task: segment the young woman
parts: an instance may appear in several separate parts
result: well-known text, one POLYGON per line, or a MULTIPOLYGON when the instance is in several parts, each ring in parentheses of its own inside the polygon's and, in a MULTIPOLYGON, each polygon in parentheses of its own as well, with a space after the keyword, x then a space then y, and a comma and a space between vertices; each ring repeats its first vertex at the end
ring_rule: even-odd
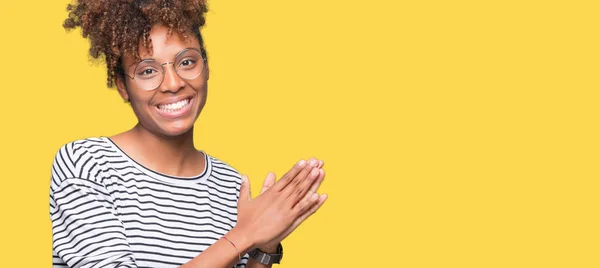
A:
POLYGON ((139 121, 132 129, 111 137, 94 137, 68 143, 59 150, 53 163, 50 196, 50 210, 53 234, 53 266, 58 267, 267 267, 280 261, 283 253, 280 242, 324 204, 327 196, 315 193, 324 178, 323 161, 315 159, 298 161, 277 183, 273 172, 267 175, 260 195, 252 200, 249 190, 249 180, 227 164, 194 147, 193 127, 207 100, 208 63, 200 31, 207 8, 204 0, 81 0, 68 7, 69 15, 64 24, 65 29, 81 28, 83 36, 90 39, 90 53, 95 58, 104 57, 107 65, 108 87, 116 86, 121 97, 130 104, 139 121))

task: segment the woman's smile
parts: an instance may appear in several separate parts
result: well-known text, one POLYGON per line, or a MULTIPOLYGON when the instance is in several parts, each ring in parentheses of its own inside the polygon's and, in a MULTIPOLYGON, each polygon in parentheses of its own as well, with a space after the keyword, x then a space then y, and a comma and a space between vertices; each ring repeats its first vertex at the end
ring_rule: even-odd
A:
POLYGON ((187 116, 189 115, 192 109, 191 108, 194 103, 195 98, 191 97, 187 97, 182 99, 182 98, 167 100, 159 104, 154 106, 158 112, 159 115, 170 119, 174 119, 187 116))

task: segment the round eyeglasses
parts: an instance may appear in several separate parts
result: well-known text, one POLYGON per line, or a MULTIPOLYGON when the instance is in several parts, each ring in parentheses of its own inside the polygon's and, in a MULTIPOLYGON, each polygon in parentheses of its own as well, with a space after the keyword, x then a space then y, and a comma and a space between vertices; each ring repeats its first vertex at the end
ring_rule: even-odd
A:
POLYGON ((205 60, 202 56, 202 53, 197 49, 189 48, 183 50, 176 55, 175 61, 171 62, 159 63, 152 59, 147 59, 139 62, 135 68, 133 77, 126 73, 126 75, 136 83, 139 88, 149 91, 158 88, 163 81, 165 72, 164 65, 173 64, 175 71, 182 79, 191 80, 197 78, 202 73, 205 64, 205 60))

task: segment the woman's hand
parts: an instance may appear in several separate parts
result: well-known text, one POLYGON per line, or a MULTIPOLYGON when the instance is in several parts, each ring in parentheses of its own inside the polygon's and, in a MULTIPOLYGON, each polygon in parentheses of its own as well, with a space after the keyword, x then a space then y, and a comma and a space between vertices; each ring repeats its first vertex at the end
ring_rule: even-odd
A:
POLYGON ((309 164, 302 160, 295 165, 284 177, 256 198, 252 199, 250 192, 250 182, 246 176, 242 174, 242 183, 239 201, 238 202, 238 216, 237 223, 234 229, 240 233, 245 235, 252 247, 257 246, 264 245, 286 233, 291 227, 317 204, 318 198, 309 198, 305 200, 305 197, 314 184, 320 174, 320 169, 309 164))
MULTIPOLYGON (((309 164, 319 169, 319 175, 309 190, 300 202, 303 203, 310 203, 312 198, 317 198, 317 202, 312 202, 311 208, 302 215, 287 229, 279 236, 263 245, 257 245, 261 251, 269 253, 275 253, 277 249, 277 246, 303 222, 321 207, 327 199, 327 195, 323 194, 319 195, 317 192, 325 176, 325 173, 323 169, 324 161, 312 158, 308 160, 309 164)), ((261 195, 274 185, 276 177, 275 173, 270 172, 265 179, 261 192, 261 195)))

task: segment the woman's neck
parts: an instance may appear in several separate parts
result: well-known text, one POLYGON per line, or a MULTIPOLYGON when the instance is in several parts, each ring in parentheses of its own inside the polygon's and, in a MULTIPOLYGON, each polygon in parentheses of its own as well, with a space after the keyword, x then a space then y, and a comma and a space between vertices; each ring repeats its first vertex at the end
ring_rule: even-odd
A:
POLYGON ((204 169, 204 155, 195 148, 193 138, 193 128, 186 132, 180 135, 171 137, 157 135, 145 129, 139 123, 135 127, 128 131, 117 135, 111 138, 119 147, 133 159, 146 167, 161 173, 174 176, 190 177, 201 173, 204 169))

